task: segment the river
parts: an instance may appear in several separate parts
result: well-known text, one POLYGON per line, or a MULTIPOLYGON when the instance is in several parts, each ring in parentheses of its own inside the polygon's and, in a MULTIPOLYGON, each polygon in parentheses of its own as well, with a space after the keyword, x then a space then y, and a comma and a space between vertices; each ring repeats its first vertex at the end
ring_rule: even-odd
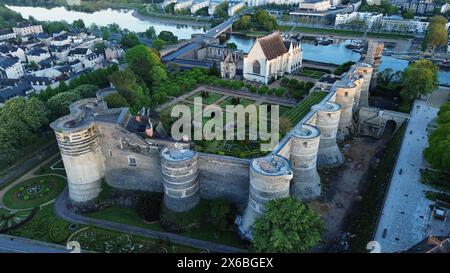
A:
MULTIPOLYGON (((133 16, 131 10, 118 10, 106 9, 90 13, 74 11, 68 11, 63 7, 47 8, 35 7, 7 6, 11 9, 19 13, 25 18, 31 16, 39 20, 58 21, 63 20, 69 22, 82 18, 85 23, 88 26, 94 23, 100 26, 105 26, 114 22, 118 24, 122 29, 126 29, 137 32, 144 32, 149 26, 153 26, 158 34, 162 30, 171 31, 181 39, 189 39, 193 33, 204 33, 203 27, 186 24, 176 23, 169 23, 164 20, 157 19, 149 21, 139 19, 133 16)), ((356 61, 360 59, 361 55, 344 46, 352 41, 345 39, 334 39, 334 43, 327 46, 316 45, 311 41, 302 41, 303 58, 308 60, 341 64, 349 60, 356 61)), ((390 56, 383 56, 379 71, 389 68, 395 71, 402 70, 407 67, 408 61, 396 59, 390 56)), ((232 35, 227 42, 233 42, 242 50, 246 53, 250 50, 254 42, 254 38, 244 36, 232 35)), ((450 71, 440 69, 438 78, 440 83, 450 85, 450 71)))

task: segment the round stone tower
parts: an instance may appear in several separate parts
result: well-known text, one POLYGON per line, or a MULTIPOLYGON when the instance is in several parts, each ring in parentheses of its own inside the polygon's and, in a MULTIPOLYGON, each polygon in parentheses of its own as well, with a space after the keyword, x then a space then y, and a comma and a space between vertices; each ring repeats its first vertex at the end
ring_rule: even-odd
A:
POLYGON ((199 173, 197 159, 197 154, 195 151, 174 147, 176 148, 165 148, 161 153, 161 167, 164 189, 164 205, 169 209, 173 211, 180 212, 188 211, 196 206, 200 202, 199 181, 199 173))
POLYGON ((248 204, 243 215, 241 226, 239 228, 241 234, 247 238, 252 239, 251 229, 255 219, 263 215, 265 211, 265 204, 271 200, 281 198, 289 197, 289 189, 290 181, 292 178, 292 172, 289 161, 285 158, 279 155, 269 155, 269 156, 253 159, 250 165, 250 176, 249 199, 248 204))
POLYGON ((309 200, 316 198, 321 195, 320 177, 317 171, 317 165, 316 165, 321 133, 317 127, 303 124, 301 128, 295 131, 291 139, 290 156, 291 165, 293 172, 293 181, 291 187, 291 195, 302 201, 309 200))
POLYGON ((356 68, 355 70, 356 74, 362 76, 363 81, 361 87, 360 96, 359 107, 365 107, 369 106, 369 100, 368 102, 369 96, 369 92, 372 75, 373 71, 373 67, 369 64, 365 63, 359 63, 356 68))
POLYGON ((337 135, 337 139, 344 140, 346 136, 350 135, 353 129, 353 109, 354 99, 357 87, 355 83, 346 79, 345 81, 341 82, 336 85, 336 97, 335 102, 341 105, 341 111, 340 115, 338 131, 337 135))
POLYGON ((72 201, 79 203, 89 201, 97 197, 101 191, 101 183, 105 173, 103 158, 99 145, 99 141, 96 128, 93 123, 93 117, 89 110, 101 106, 97 104, 96 99, 85 99, 73 103, 70 107, 71 114, 58 119, 51 124, 51 128, 54 130, 67 176, 69 193, 69 196, 72 201))
POLYGON ((311 108, 316 111, 317 115, 316 122, 316 127, 321 131, 320 140, 318 153, 317 160, 317 165, 320 167, 333 167, 338 165, 343 162, 343 158, 342 154, 337 145, 336 141, 336 137, 338 129, 341 110, 341 106, 337 103, 328 101, 314 106, 311 108))

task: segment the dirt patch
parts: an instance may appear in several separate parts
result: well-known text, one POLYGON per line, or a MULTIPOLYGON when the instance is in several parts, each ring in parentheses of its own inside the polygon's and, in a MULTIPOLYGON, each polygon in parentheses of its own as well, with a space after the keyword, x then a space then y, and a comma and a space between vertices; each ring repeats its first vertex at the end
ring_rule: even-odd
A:
POLYGON ((361 201, 360 190, 367 182, 368 173, 370 165, 375 163, 378 150, 383 147, 384 141, 366 137, 357 137, 350 142, 342 143, 342 149, 345 159, 345 163, 336 168, 319 170, 321 178, 323 192, 322 196, 319 200, 309 203, 310 207, 322 216, 325 224, 326 230, 322 238, 322 244, 313 251, 316 252, 328 252, 339 239, 344 230, 345 221, 347 216, 357 202, 361 201))

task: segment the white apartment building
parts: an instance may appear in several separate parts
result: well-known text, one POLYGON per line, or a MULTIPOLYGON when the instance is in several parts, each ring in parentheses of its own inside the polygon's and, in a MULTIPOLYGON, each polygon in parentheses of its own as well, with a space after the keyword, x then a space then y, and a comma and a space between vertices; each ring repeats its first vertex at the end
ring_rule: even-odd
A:
POLYGON ((20 23, 15 27, 13 27, 13 30, 16 35, 21 36, 26 36, 28 35, 42 33, 43 31, 42 25, 36 24, 38 25, 34 25, 28 22, 23 22, 25 23, 20 23))
POLYGON ((16 35, 12 30, 8 29, 2 29, 4 30, 0 30, 0 41, 8 40, 11 39, 15 39, 16 37, 16 35))
POLYGON ((228 15, 231 16, 235 15, 237 11, 238 11, 246 6, 245 2, 239 2, 241 3, 233 4, 235 5, 229 4, 228 9, 228 15))
POLYGON ((186 0, 188 1, 177 2, 174 6, 174 11, 186 9, 190 8, 193 4, 193 0, 186 0))
POLYGON ((331 8, 331 2, 328 0, 306 0, 308 1, 300 2, 299 5, 299 9, 305 10, 316 11, 325 11, 331 8))
POLYGON ((298 4, 304 1, 302 0, 246 0, 247 5, 250 6, 261 6, 273 3, 275 4, 286 5, 298 4))
POLYGON ((390 16, 386 17, 383 17, 381 21, 381 30, 382 30, 390 32, 400 32, 419 33, 423 33, 427 30, 429 23, 430 22, 416 20, 414 19, 404 19, 400 16, 390 16))
POLYGON ((344 25, 349 23, 355 20, 360 20, 364 21, 367 25, 367 26, 370 30, 374 24, 381 21, 384 15, 380 14, 367 12, 350 12, 352 13, 344 14, 337 14, 335 20, 335 26, 344 25))
POLYGON ((212 16, 212 14, 213 16, 217 7, 218 6, 224 2, 225 1, 217 1, 211 0, 213 1, 210 1, 208 9, 208 14, 212 16))
POLYGON ((51 54, 47 51, 41 48, 37 47, 34 48, 26 52, 28 63, 32 63, 33 61, 36 65, 37 64, 42 61, 51 57, 51 54))
POLYGON ((68 54, 68 62, 73 62, 77 60, 82 61, 86 58, 86 56, 92 53, 92 51, 88 48, 77 48, 70 50, 68 54))
POLYGON ((1 45, 0 46, 0 55, 8 56, 17 57, 19 58, 21 62, 26 62, 26 58, 25 51, 21 48, 17 46, 11 45, 6 43, 1 45))
POLYGON ((15 57, 5 56, 0 56, 0 78, 14 79, 18 79, 24 76, 25 74, 25 70, 19 58, 15 57))
POLYGON ((276 79, 286 74, 290 74, 300 69, 302 62, 302 51, 300 46, 298 43, 290 41, 283 41, 279 32, 275 32, 267 36, 261 38, 257 38, 254 44, 248 53, 244 58, 243 73, 243 78, 249 81, 265 84, 268 84, 271 79, 276 79))
POLYGON ((211 1, 207 0, 201 0, 197 2, 196 2, 191 6, 190 10, 192 14, 194 14, 199 10, 209 6, 209 2, 211 1))

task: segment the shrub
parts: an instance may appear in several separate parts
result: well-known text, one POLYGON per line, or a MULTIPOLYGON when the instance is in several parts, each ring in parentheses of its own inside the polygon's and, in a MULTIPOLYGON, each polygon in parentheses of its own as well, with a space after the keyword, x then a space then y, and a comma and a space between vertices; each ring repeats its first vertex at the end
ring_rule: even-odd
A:
POLYGON ((286 89, 282 88, 277 88, 275 91, 276 96, 280 97, 283 96, 283 95, 286 91, 286 89))
POLYGON ((110 108, 115 108, 128 107, 129 105, 127 101, 118 93, 114 93, 105 97, 104 99, 109 109, 110 108))
POLYGON ((176 212, 169 210, 162 202, 160 218, 160 223, 162 227, 166 230, 170 232, 185 232, 190 230, 195 229, 205 222, 206 217, 208 209, 207 203, 205 201, 201 200, 197 206, 190 210, 186 212, 176 212))
POLYGON ((56 220, 56 221, 50 224, 49 231, 49 236, 52 241, 56 243, 63 243, 69 237, 70 233, 69 229, 68 228, 68 223, 62 220, 56 220))
POLYGON ((161 193, 149 192, 144 192, 146 193, 141 193, 138 199, 136 207, 137 212, 140 217, 147 221, 155 221, 159 219, 160 217, 160 210, 162 199, 162 195, 161 193))
POLYGON ((216 199, 218 200, 214 200, 210 201, 210 205, 209 218, 210 223, 216 228, 221 231, 224 231, 228 229, 229 225, 229 220, 232 209, 231 210, 231 206, 226 200, 220 199, 216 199))

